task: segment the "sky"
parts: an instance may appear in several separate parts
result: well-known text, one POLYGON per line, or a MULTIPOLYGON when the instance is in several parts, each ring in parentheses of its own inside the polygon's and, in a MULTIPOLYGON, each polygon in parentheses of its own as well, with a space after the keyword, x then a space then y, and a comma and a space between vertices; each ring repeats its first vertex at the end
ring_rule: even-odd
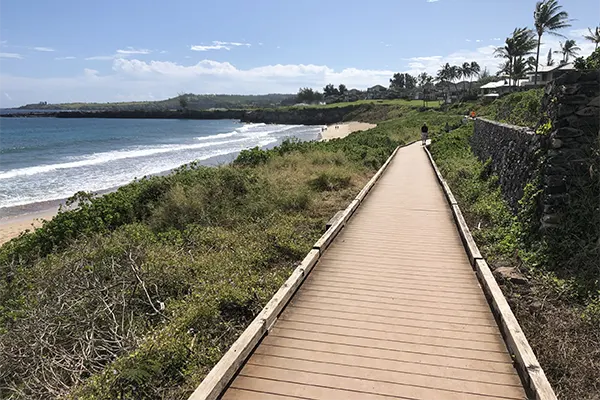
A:
MULTIPOLYGON (((362 89, 378 84, 388 86, 390 77, 396 72, 435 74, 445 62, 452 64, 475 61, 495 73, 500 62, 492 53, 516 27, 532 27, 535 0, 314 0, 212 0, 105 0, 97 2, 77 0, 0 0, 0 108, 40 102, 99 102, 157 100, 175 96, 180 92, 238 94, 295 93, 301 87, 320 89, 328 83, 362 89)), ((600 25, 600 2, 596 0, 559 0, 572 19, 572 26, 561 31, 566 37, 575 39, 582 50, 579 55, 589 55, 595 46, 581 37, 588 28, 600 25)), ((556 50, 564 39, 547 35, 542 40, 541 60, 545 60, 549 48, 556 50)))

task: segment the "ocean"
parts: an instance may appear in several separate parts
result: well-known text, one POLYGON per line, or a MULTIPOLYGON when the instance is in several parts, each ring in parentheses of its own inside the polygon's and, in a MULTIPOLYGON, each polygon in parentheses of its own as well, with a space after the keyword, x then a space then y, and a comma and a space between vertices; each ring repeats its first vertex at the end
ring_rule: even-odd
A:
POLYGON ((231 120, 177 120, 111 119, 1 118, 0 123, 0 215, 15 214, 15 210, 31 208, 32 205, 43 204, 68 198, 78 191, 102 192, 121 186, 144 176, 162 173, 196 160, 205 165, 215 165, 231 162, 241 150, 258 146, 262 148, 274 147, 286 138, 293 137, 303 140, 315 140, 319 138, 320 126, 246 124, 231 120))

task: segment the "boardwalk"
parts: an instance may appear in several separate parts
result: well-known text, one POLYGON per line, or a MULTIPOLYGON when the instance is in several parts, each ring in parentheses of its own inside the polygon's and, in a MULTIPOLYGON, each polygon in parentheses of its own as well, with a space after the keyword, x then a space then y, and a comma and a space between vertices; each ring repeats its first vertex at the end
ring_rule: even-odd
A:
POLYGON ((254 352, 222 397, 226 400, 238 399, 257 400, 306 399, 332 400, 407 399, 456 400, 485 399, 522 399, 526 397, 500 333, 462 245, 451 212, 425 153, 417 143, 400 150, 378 183, 308 277, 269 333, 254 352))

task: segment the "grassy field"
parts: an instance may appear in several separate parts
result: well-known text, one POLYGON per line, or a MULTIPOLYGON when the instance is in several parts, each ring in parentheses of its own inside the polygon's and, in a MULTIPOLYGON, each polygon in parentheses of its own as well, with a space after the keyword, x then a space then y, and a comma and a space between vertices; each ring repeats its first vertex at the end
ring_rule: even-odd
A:
MULTIPOLYGON (((397 106, 401 106, 420 107, 425 106, 425 103, 421 100, 389 99, 391 100, 360 100, 353 102, 347 102, 333 103, 325 105, 290 106, 286 108, 332 108, 352 106, 371 105, 397 106)), ((427 107, 437 108, 441 105, 441 101, 430 101, 426 103, 427 107)))

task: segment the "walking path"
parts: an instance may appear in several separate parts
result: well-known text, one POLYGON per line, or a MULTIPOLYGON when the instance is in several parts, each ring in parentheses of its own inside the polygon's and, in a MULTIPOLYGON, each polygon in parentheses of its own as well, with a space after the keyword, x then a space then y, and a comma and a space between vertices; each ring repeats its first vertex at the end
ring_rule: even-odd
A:
POLYGON ((408 399, 456 400, 487 399, 526 399, 524 390, 488 304, 469 262, 448 205, 425 153, 418 143, 400 150, 361 206, 319 261, 271 330, 254 352, 223 396, 223 400, 241 399, 254 400, 307 399, 331 400, 408 399))

